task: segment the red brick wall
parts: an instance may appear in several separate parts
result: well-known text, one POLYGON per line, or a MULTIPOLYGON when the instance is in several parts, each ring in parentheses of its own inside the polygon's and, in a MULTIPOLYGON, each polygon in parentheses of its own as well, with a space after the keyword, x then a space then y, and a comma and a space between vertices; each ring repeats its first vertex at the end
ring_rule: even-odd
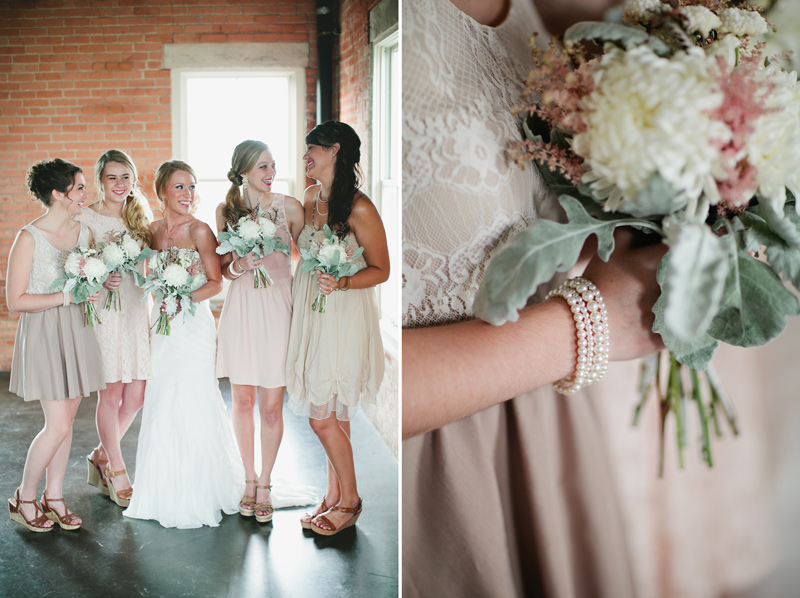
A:
MULTIPOLYGON (((8 254, 17 229, 42 213, 40 203, 31 201, 25 185, 25 171, 34 161, 58 156, 81 165, 90 180, 94 162, 104 150, 114 147, 128 151, 135 159, 145 191, 151 195, 152 175, 159 163, 171 157, 171 94, 169 70, 161 70, 163 43, 248 42, 309 42, 311 67, 307 69, 307 121, 309 128, 314 125, 316 110, 316 13, 314 0, 173 0, 167 4, 158 0, 40 0, 33 2, 26 0, 0 3, 0 241, 0 370, 10 370, 17 315, 8 313, 5 303, 5 277, 8 254)), ((347 119, 356 118, 348 99, 347 119)))
MULTIPOLYGON (((340 25, 341 31, 339 47, 338 89, 338 119, 352 126, 362 140, 362 158, 361 165, 367 178, 369 175, 370 139, 369 134, 371 123, 370 86, 369 70, 370 58, 369 35, 369 22, 368 9, 377 2, 366 0, 342 0, 340 10, 340 25)), ((365 182, 365 189, 369 195, 369 189, 365 182)))

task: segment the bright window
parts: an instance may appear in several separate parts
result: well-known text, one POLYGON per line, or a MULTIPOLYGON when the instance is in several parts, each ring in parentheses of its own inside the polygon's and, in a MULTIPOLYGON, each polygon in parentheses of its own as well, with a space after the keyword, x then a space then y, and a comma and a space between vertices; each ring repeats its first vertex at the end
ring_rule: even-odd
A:
POLYGON ((251 139, 263 141, 269 146, 277 165, 277 174, 273 187, 274 191, 296 196, 305 181, 301 164, 302 149, 298 144, 299 125, 298 114, 303 114, 303 109, 297 105, 305 98, 298 98, 298 71, 209 71, 173 70, 174 97, 173 110, 173 125, 176 129, 173 139, 175 157, 188 162, 198 175, 198 193, 201 200, 196 216, 211 226, 216 234, 215 207, 223 201, 230 186, 227 175, 233 150, 242 140, 251 139))
POLYGON ((387 236, 392 272, 388 281, 379 287, 382 327, 390 338, 399 339, 400 333, 399 321, 401 288, 399 272, 401 268, 400 207, 401 137, 400 86, 400 64, 399 35, 395 32, 374 45, 373 61, 373 150, 372 197, 380 211, 387 236))

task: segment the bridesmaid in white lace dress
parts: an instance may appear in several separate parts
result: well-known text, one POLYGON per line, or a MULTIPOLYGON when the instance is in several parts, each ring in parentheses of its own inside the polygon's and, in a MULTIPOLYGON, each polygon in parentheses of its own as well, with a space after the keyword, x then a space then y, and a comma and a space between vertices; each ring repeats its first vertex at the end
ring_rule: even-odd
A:
MULTIPOLYGON (((52 288, 53 282, 63 275, 60 258, 62 251, 91 245, 91 231, 84 225, 74 221, 87 197, 84 176, 77 166, 59 159, 37 163, 29 169, 27 181, 30 191, 47 209, 46 214, 27 225, 19 232, 9 255, 6 288, 7 305, 10 311, 23 313, 18 323, 11 371, 10 390, 27 401, 39 400, 45 417, 45 425, 32 442, 28 451, 21 485, 9 501, 10 518, 33 532, 51 532, 54 521, 64 529, 73 530, 81 526, 81 519, 69 510, 63 498, 62 488, 72 439, 72 424, 82 397, 105 387, 98 345, 91 328, 85 326, 83 308, 72 303, 72 295, 52 288), (40 507, 36 499, 37 486, 46 470, 46 484, 40 507)), ((96 303, 98 293, 89 299, 96 303)))
MULTIPOLYGON (((103 306, 110 291, 119 291, 120 309, 104 310, 100 311, 102 323, 95 328, 101 350, 107 389, 100 391, 97 407, 96 420, 100 444, 87 458, 88 482, 98 488, 120 506, 128 506, 132 490, 119 443, 143 404, 145 383, 151 374, 148 307, 142 300, 145 293, 136 284, 132 275, 110 274, 104 285, 99 305, 103 306)), ((149 247, 151 238, 149 226, 152 216, 148 203, 139 186, 136 167, 130 157, 121 150, 107 150, 98 160, 95 167, 95 184, 101 199, 84 209, 79 219, 90 227, 96 240, 102 243, 109 232, 128 232, 144 247, 149 247)), ((139 267, 144 274, 144 262, 139 267)))
MULTIPOLYGON (((406 596, 464 595, 509 596, 716 596, 764 570, 756 521, 751 524, 758 492, 747 476, 705 472, 691 484, 679 473, 668 483, 659 481, 641 446, 657 446, 657 435, 637 430, 640 442, 626 446, 605 431, 608 419, 628 433, 636 373, 622 363, 626 377, 615 376, 611 366, 607 379, 570 397, 557 396, 549 384, 571 372, 576 357, 563 352, 574 334, 562 300, 542 302, 548 289, 541 290, 515 323, 494 327, 473 319, 472 303, 490 257, 533 218, 559 218, 560 212, 532 164, 520 169, 507 157, 508 142, 521 136, 513 109, 530 65, 530 34, 538 30, 537 44, 546 48, 547 33, 532 0, 405 0, 403 7, 403 427, 403 585, 406 596), (724 526, 719 512, 730 514, 724 526)), ((646 318, 657 290, 652 269, 660 257, 655 248, 614 255, 608 265, 592 263, 586 275, 596 283, 608 304, 612 360, 641 356, 659 347, 646 318)), ((563 29, 564 20, 597 20, 601 14, 580 15, 580 7, 602 9, 604 2, 540 2, 552 29, 563 29)))
MULTIPOLYGON (((230 252, 220 258, 223 275, 232 281, 220 316, 216 368, 217 378, 229 377, 232 391, 232 420, 246 475, 245 493, 239 504, 239 513, 244 516, 253 516, 261 523, 271 521, 274 508, 271 491, 271 475, 283 434, 283 403, 286 386, 286 350, 288 346, 292 307, 291 291, 292 281, 290 257, 278 251, 259 259, 252 251, 243 257, 230 252), (257 400, 261 429, 260 438, 261 472, 256 476, 254 452, 254 409, 257 400), (273 282, 266 288, 254 288, 254 270, 263 265, 273 282)), ((229 223, 236 224, 239 219, 259 208, 268 213, 274 213, 278 233, 287 245, 300 234, 304 223, 302 206, 296 198, 272 192, 272 183, 276 173, 275 162, 267 145, 261 141, 248 140, 238 144, 233 153, 228 177, 232 184, 225 201, 217 207, 217 232, 224 232, 229 223)))
POLYGON ((384 362, 374 287, 388 279, 390 266, 385 232, 377 208, 359 189, 360 140, 351 126, 340 122, 328 121, 315 127, 306 137, 306 174, 319 182, 306 190, 304 197, 305 225, 298 239, 298 248, 308 250, 312 236, 323 234, 320 230, 327 223, 336 234, 347 238, 352 249, 364 248, 356 273, 336 280, 333 275, 297 270, 293 285, 293 313, 287 362, 287 388, 290 394, 290 407, 298 415, 308 418, 328 457, 328 486, 324 499, 316 509, 301 519, 302 526, 322 535, 332 535, 354 524, 361 512, 362 502, 357 489, 349 422, 361 401, 374 402, 383 376, 384 362), (324 314, 313 311, 311 305, 320 291, 328 296, 324 314))

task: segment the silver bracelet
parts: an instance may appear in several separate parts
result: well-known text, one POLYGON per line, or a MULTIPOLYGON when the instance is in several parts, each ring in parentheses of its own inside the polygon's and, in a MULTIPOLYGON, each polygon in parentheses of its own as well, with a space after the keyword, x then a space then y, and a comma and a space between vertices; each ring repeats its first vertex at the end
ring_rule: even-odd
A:
POLYGON ((237 272, 235 271, 234 264, 236 260, 235 258, 234 260, 229 263, 228 268, 228 272, 231 277, 235 279, 236 278, 240 277, 244 272, 245 271, 237 272))
POLYGON ((608 315, 604 302, 596 286, 585 277, 576 277, 566 281, 547 295, 547 299, 558 295, 566 300, 572 313, 576 328, 577 360, 574 373, 554 383, 555 389, 562 394, 571 394, 603 377, 607 370, 609 351, 608 315))

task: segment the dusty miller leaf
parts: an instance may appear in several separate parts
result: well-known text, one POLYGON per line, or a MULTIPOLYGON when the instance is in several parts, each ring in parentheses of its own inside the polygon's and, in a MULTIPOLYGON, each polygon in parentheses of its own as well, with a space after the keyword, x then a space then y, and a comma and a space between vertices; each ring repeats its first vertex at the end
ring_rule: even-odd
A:
POLYGON ((598 237, 598 254, 603 260, 607 260, 614 248, 613 230, 618 226, 629 224, 640 224, 640 220, 614 215, 605 215, 605 219, 593 218, 578 199, 563 194, 559 200, 570 222, 563 224, 547 220, 538 220, 516 236, 491 259, 479 288, 473 307, 474 313, 479 317, 495 325, 518 320, 518 310, 524 307, 529 297, 535 293, 539 285, 550 280, 558 272, 567 271, 575 265, 585 241, 592 233, 598 237))
POLYGON ((705 332, 699 335, 692 341, 684 341, 675 336, 666 326, 664 316, 667 303, 666 297, 663 291, 666 275, 671 253, 667 253, 662 260, 657 271, 657 280, 662 286, 662 293, 652 309, 656 319, 652 330, 660 335, 665 345, 674 355, 679 362, 692 368, 703 371, 707 368, 719 343, 705 332))
MULTIPOLYGON (((794 295, 786 289, 777 274, 767 265, 750 256, 746 251, 737 248, 736 258, 732 261, 719 311, 709 329, 709 334, 720 341, 741 347, 758 346, 765 344, 780 334, 785 327, 787 316, 800 314, 800 307, 794 295)), ((728 241, 733 245, 736 241, 728 241)))
POLYGON ((715 234, 704 224, 683 223, 676 240, 670 249, 670 259, 661 290, 666 299, 665 325, 671 334, 684 341, 691 342, 705 334, 719 308, 729 267, 729 255, 728 244, 715 234))
POLYGON ((584 41, 592 41, 602 46, 606 42, 611 42, 624 49, 629 49, 647 43, 656 54, 664 56, 669 54, 669 49, 664 42, 649 35, 644 29, 620 23, 594 22, 579 22, 568 28, 564 35, 564 44, 568 46, 584 41))

